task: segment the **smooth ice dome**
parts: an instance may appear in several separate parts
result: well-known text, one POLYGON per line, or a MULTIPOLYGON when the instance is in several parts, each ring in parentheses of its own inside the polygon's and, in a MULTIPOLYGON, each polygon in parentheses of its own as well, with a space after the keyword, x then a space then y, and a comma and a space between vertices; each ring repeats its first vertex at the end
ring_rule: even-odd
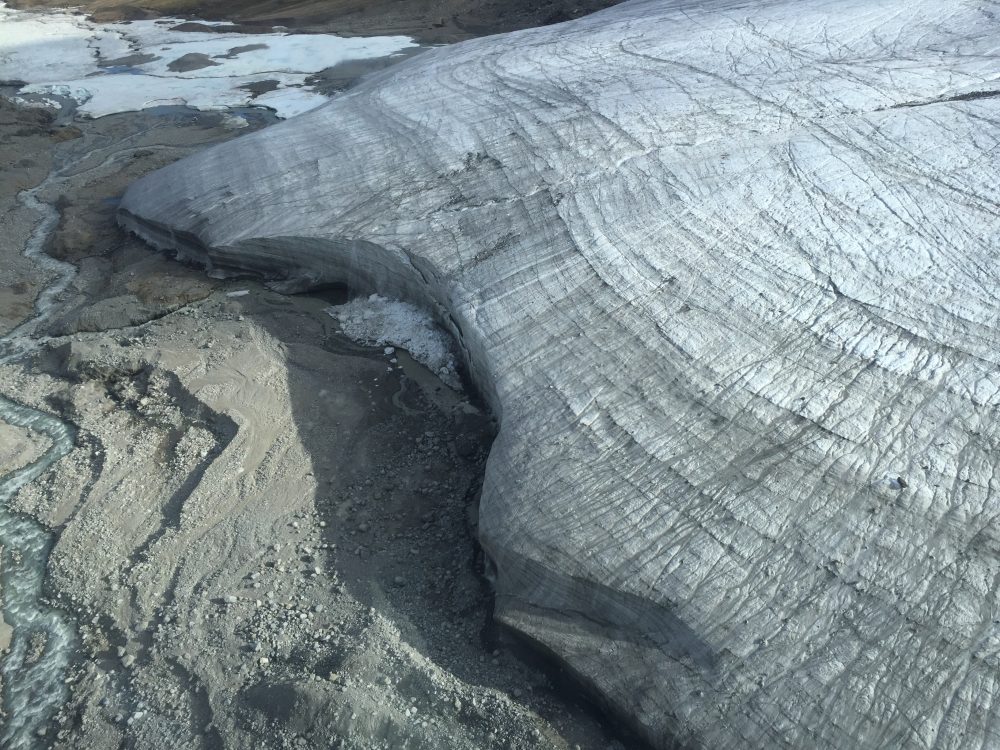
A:
POLYGON ((151 242, 213 266, 255 271, 293 290, 336 281, 423 306, 451 331, 502 425, 489 460, 481 508, 480 538, 496 568, 497 616, 552 652, 658 748, 684 741, 713 748, 913 746, 951 748, 997 745, 1000 650, 1000 503, 997 492, 1000 387, 997 282, 1000 120, 995 7, 985 0, 782 0, 771 2, 635 0, 574 22, 478 40, 425 53, 306 115, 205 151, 136 182, 122 201, 121 221, 151 242))

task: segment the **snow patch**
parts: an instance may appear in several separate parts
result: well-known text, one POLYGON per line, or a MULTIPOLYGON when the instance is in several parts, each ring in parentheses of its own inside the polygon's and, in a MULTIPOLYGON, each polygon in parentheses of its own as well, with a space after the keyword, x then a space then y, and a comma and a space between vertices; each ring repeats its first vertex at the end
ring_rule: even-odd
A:
POLYGON ((183 19, 94 24, 82 16, 66 12, 34 12, 13 10, 0 1, 0 80, 24 82, 19 94, 70 96, 78 102, 80 112, 96 117, 166 104, 185 105, 205 110, 261 104, 274 110, 279 117, 289 117, 323 104, 328 98, 312 90, 305 82, 313 74, 346 61, 389 57, 417 44, 411 38, 400 36, 346 38, 328 34, 290 34, 282 32, 265 34, 215 33, 173 30, 183 19), (277 81, 277 88, 259 97, 247 86, 265 79, 277 81), (171 66, 187 56, 210 61, 204 67, 171 66))
POLYGON ((393 347, 405 348, 414 359, 435 373, 449 386, 454 388, 461 387, 451 340, 447 333, 438 326, 428 314, 411 304, 373 294, 366 298, 357 298, 345 304, 327 308, 326 312, 339 321, 344 334, 356 342, 367 345, 384 347, 387 356, 394 352, 393 347))

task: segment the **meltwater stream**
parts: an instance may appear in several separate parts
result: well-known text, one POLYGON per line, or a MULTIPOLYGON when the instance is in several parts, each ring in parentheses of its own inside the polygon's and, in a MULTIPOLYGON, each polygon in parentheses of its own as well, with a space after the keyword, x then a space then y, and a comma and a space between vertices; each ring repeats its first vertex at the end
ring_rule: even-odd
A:
POLYGON ((29 747, 37 730, 67 697, 63 677, 75 640, 74 630, 64 613, 44 605, 40 600, 47 558, 52 545, 52 536, 38 523, 9 509, 9 502, 18 489, 35 479, 72 449, 74 440, 73 428, 56 418, 18 404, 0 396, 0 421, 42 432, 52 443, 39 459, 20 469, 0 478, 0 545, 3 549, 0 573, 4 618, 13 629, 11 648, 0 667, 3 683, 3 707, 6 715, 0 745, 12 749, 29 747))
MULTIPOLYGON (((10 501, 19 489, 37 478, 72 449, 75 437, 75 428, 60 419, 20 404, 0 395, 0 421, 40 433, 48 438, 49 446, 39 458, 25 466, 0 476, 0 583, 4 618, 13 629, 10 649, 0 665, 4 722, 0 734, 0 747, 18 750, 30 748, 54 710, 66 700, 67 691, 63 679, 75 642, 75 630, 69 617, 59 610, 46 606, 42 600, 42 585, 53 537, 43 526, 26 516, 11 511, 10 501)), ((49 315, 75 274, 75 267, 49 257, 43 251, 45 240, 57 223, 58 215, 53 207, 40 201, 37 196, 53 178, 54 173, 40 185, 21 194, 21 202, 41 215, 24 252, 54 278, 37 300, 34 317, 0 338, 0 364, 13 361, 39 346, 42 340, 29 337, 49 315)))

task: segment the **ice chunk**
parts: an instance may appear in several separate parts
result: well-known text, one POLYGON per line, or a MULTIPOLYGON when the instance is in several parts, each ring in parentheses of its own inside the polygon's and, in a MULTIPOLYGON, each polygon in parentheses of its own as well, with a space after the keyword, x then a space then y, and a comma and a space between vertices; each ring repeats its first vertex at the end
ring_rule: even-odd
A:
POLYGON ((449 336, 427 313, 411 304, 373 294, 366 298, 357 298, 345 304, 327 308, 327 312, 339 321, 344 334, 358 343, 384 347, 385 354, 391 354, 394 347, 406 349, 412 357, 439 376, 443 382, 452 387, 460 385, 453 348, 449 336))

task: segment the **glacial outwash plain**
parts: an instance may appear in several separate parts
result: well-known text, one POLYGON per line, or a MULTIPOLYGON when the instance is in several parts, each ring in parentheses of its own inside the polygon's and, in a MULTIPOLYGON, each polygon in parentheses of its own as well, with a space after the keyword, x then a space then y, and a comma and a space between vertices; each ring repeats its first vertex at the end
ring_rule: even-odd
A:
MULTIPOLYGON (((73 428, 72 446, 10 419, 0 459, 36 467, 49 440, 69 452, 12 497, 11 508, 54 532, 40 612, 65 611, 74 636, 61 707, 30 726, 30 739, 60 747, 624 748, 988 748, 1000 746, 1000 444, 1000 8, 994 0, 631 0, 580 18, 421 50, 340 88, 332 100, 277 123, 247 97, 216 111, 174 105, 80 121, 59 119, 86 103, 69 88, 17 92, 60 97, 58 113, 5 104, 0 125, 17 134, 20 189, 1 193, 22 278, 10 297, 0 393, 33 414, 54 414, 73 428), (57 291, 26 307, 23 299, 55 282, 57 291), (44 251, 51 264, 38 273, 27 262, 44 251)), ((323 91, 330 69, 277 82, 286 104, 323 91)))

